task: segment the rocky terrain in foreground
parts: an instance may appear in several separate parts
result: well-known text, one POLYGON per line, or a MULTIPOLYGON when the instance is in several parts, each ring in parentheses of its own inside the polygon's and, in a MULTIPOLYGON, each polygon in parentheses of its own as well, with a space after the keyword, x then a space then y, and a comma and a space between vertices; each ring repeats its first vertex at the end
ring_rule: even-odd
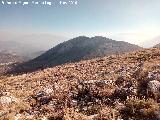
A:
POLYGON ((79 120, 160 120, 160 49, 155 48, 151 49, 146 49, 138 51, 127 53, 120 55, 113 55, 106 57, 72 63, 45 69, 30 73, 21 75, 1 76, 0 81, 0 119, 9 120, 79 120))

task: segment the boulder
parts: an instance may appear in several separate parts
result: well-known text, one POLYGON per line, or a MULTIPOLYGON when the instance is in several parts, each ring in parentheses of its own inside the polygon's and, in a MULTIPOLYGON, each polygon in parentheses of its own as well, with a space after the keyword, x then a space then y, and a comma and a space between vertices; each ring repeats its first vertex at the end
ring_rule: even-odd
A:
POLYGON ((160 91, 160 82, 156 80, 152 80, 154 81, 150 81, 148 84, 148 90, 153 93, 159 93, 160 91))
POLYGON ((150 81, 148 84, 148 89, 147 93, 149 97, 154 98, 154 99, 160 101, 158 99, 158 95, 160 92, 160 82, 156 80, 152 80, 154 81, 150 81))

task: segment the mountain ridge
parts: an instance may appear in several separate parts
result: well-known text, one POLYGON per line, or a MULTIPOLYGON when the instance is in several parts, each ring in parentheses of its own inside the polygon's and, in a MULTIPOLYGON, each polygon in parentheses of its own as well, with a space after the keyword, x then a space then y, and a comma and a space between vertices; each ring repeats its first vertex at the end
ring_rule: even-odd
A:
POLYGON ((89 37, 84 36, 80 36, 78 37, 77 37, 59 44, 56 46, 50 49, 46 52, 34 59, 24 63, 16 67, 14 71, 22 71, 26 72, 31 70, 42 69, 43 69, 47 67, 51 67, 71 62, 76 62, 82 60, 90 59, 98 57, 101 57, 113 54, 118 54, 120 53, 132 51, 142 49, 142 48, 136 45, 131 44, 126 42, 120 41, 116 41, 105 37, 97 36, 89 38, 89 37))

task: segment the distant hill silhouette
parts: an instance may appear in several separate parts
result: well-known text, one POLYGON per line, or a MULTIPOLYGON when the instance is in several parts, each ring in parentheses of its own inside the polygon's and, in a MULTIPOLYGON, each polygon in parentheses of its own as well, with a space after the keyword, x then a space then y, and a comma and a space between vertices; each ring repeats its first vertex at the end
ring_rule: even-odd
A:
POLYGON ((52 48, 43 54, 38 57, 34 59, 24 63, 16 67, 13 71, 20 72, 24 72, 33 71, 38 69, 42 69, 48 67, 64 64, 64 63, 75 62, 82 60, 90 59, 98 57, 101 57, 113 54, 115 54, 132 51, 136 50, 141 49, 141 47, 125 42, 121 41, 117 41, 107 38, 99 36, 93 37, 91 38, 83 36, 79 36, 81 37, 74 38, 68 41, 62 43, 52 48))
POLYGON ((160 48, 160 43, 154 46, 156 48, 160 48))

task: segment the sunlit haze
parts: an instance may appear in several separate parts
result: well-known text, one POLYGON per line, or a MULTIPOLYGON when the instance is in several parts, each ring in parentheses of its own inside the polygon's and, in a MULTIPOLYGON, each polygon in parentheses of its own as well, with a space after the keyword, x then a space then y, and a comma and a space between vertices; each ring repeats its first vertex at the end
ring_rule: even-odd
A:
MULTIPOLYGON (((78 5, 60 5, 56 4, 51 6, 33 6, 29 5, 24 6, 20 5, 4 5, 0 2, 0 30, 1 40, 23 40, 23 35, 29 35, 37 34, 32 40, 36 41, 40 40, 46 42, 45 39, 52 41, 52 37, 56 36, 56 39, 53 39, 55 43, 53 44, 57 44, 62 41, 67 40, 71 38, 83 35, 88 36, 95 36, 99 35, 107 37, 116 40, 125 41, 145 47, 150 47, 160 41, 160 21, 160 13, 159 15, 160 7, 160 0, 99 0, 78 0, 78 5)), ((55 2, 59 3, 59 0, 55 0, 55 2)), ((26 38, 24 40, 27 40, 27 36, 26 38)))

